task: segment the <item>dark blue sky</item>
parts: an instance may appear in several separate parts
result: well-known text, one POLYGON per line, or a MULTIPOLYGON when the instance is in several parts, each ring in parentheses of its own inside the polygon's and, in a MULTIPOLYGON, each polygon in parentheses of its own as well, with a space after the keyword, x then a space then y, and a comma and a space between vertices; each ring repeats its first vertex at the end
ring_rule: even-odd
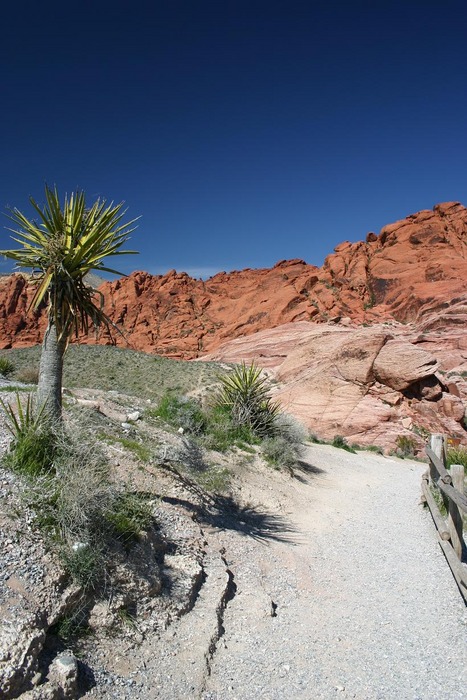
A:
MULTIPOLYGON (((157 0, 142 2, 83 0, 79 3, 54 2, 10 2, 2 8, 0 54, 2 78, 0 204, 28 211, 29 194, 42 203, 44 183, 56 184, 62 193, 80 187, 92 198, 99 196, 127 203, 129 217, 143 216, 131 243, 142 255, 119 260, 121 270, 144 269, 157 274, 174 267, 200 277, 222 270, 271 266, 280 259, 298 257, 319 265, 341 240, 357 241, 385 224, 442 201, 458 200, 467 205, 467 5, 464 0, 309 2, 269 0, 157 0)), ((8 247, 8 232, 1 230, 0 247, 8 247)))

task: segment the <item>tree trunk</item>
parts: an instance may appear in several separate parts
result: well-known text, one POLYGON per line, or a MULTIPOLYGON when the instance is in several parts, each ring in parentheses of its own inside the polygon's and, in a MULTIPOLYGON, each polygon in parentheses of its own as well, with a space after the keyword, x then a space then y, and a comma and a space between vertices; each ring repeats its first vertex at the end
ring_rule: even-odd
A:
POLYGON ((61 420, 62 404, 62 384, 63 362, 64 353, 66 348, 66 339, 58 340, 57 335, 56 328, 52 320, 50 319, 44 336, 41 355, 37 395, 38 409, 44 406, 44 416, 51 421, 61 420))

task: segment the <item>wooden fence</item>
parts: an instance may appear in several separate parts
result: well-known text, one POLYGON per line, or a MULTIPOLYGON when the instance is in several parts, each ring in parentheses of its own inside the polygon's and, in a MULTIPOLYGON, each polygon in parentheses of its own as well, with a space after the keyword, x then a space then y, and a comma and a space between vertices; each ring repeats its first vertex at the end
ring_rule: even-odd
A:
POLYGON ((425 448, 429 461, 429 468, 422 478, 422 501, 428 505, 438 532, 439 543, 459 587, 461 593, 467 604, 467 567, 461 562, 466 560, 466 546, 463 534, 463 515, 467 513, 467 498, 464 492, 464 467, 460 465, 451 465, 449 472, 446 468, 446 442, 443 435, 436 434, 431 436, 430 447, 425 448), (446 517, 441 513, 441 502, 443 503, 446 517), (438 495, 437 499, 434 494, 438 495))

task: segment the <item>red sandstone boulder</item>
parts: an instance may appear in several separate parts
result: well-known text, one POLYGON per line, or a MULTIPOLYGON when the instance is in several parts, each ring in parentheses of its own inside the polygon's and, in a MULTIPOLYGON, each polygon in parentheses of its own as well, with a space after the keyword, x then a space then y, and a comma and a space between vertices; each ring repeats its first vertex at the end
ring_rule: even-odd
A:
POLYGON ((394 448, 399 435, 410 436, 421 451, 424 444, 422 435, 431 432, 447 433, 467 445, 467 435, 463 422, 467 398, 467 383, 459 376, 455 382, 461 396, 466 387, 466 400, 447 392, 443 381, 434 373, 438 366, 437 358, 408 342, 414 330, 401 325, 391 326, 391 336, 386 325, 355 329, 326 324, 318 325, 302 322, 283 326, 229 342, 204 358, 230 362, 253 361, 269 370, 279 383, 275 390, 275 397, 280 400, 284 409, 297 417, 313 432, 325 439, 331 439, 337 434, 344 435, 350 441, 364 445, 375 444, 387 449, 394 448), (400 383, 401 389, 394 389, 399 372, 404 372, 404 380, 400 383))
POLYGON ((413 345, 396 340, 392 340, 385 345, 378 354, 373 366, 374 376, 380 383, 398 391, 402 391, 411 385, 433 375, 439 367, 437 360, 427 352, 413 345))

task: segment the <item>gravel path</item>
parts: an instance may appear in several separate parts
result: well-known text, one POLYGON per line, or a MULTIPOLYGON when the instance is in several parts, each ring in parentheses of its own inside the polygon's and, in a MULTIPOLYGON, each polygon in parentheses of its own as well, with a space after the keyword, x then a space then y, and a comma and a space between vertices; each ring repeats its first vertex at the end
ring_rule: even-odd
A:
POLYGON ((429 513, 419 505, 420 479, 426 465, 363 453, 354 455, 326 446, 309 447, 307 457, 314 470, 281 503, 294 525, 293 543, 270 540, 268 544, 225 532, 221 538, 237 589, 224 614, 224 633, 211 664, 211 673, 200 696, 205 700, 259 700, 353 698, 360 700, 389 699, 451 700, 467 698, 467 611, 439 547, 429 513))
MULTIPOLYGON (((191 580, 193 564, 182 543, 200 540, 200 562, 194 571, 197 582, 187 612, 157 635, 148 634, 139 646, 123 636, 96 641, 90 664, 95 682, 85 695, 101 700, 326 700, 335 698, 365 700, 467 700, 467 610, 437 542, 435 529, 428 512, 419 505, 421 476, 427 465, 362 452, 356 455, 324 445, 308 447, 302 470, 294 477, 253 462, 238 472, 235 480, 238 499, 251 507, 212 521, 193 519, 182 494, 165 516, 177 520, 178 550, 165 559, 166 574, 187 566, 187 575, 179 580, 191 580)), ((0 578, 5 595, 12 596, 11 567, 18 560, 17 572, 27 584, 35 570, 35 541, 26 555, 11 540, 5 527, 1 565, 9 569, 0 578), (27 563, 27 572, 21 573, 23 558, 27 563)), ((14 488, 11 474, 0 478, 0 497, 14 488)), ((8 442, 0 412, 0 453, 8 442)), ((38 574, 36 589, 43 581, 38 574)))

